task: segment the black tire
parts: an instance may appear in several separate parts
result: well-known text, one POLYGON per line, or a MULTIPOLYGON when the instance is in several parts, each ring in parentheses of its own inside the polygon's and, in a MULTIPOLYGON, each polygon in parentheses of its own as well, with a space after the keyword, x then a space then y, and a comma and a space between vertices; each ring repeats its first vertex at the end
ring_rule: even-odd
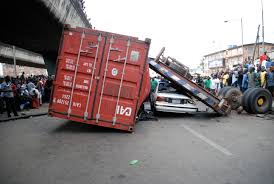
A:
POLYGON ((241 103, 242 93, 239 89, 235 87, 232 87, 228 89, 223 92, 223 95, 226 100, 227 98, 227 100, 230 105, 232 110, 235 110, 241 106, 241 103))
POLYGON ((248 88, 243 94, 243 96, 241 100, 241 103, 243 108, 246 112, 251 113, 250 107, 248 103, 249 102, 248 98, 249 100, 249 95, 257 88, 248 88))
POLYGON ((218 97, 223 98, 224 97, 224 93, 231 88, 233 87, 229 86, 226 86, 222 88, 221 88, 219 92, 218 93, 218 97))
POLYGON ((272 97, 271 93, 267 90, 263 88, 256 88, 249 96, 248 102, 250 106, 251 113, 258 114, 264 114, 271 110, 272 106, 272 97))

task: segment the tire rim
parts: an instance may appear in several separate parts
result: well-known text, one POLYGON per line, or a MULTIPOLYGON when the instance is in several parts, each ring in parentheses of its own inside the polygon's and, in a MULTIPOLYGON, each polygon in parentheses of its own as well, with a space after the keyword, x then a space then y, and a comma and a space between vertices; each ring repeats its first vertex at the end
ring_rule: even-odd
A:
POLYGON ((260 106, 262 106, 264 104, 265 100, 263 97, 261 97, 257 100, 257 104, 260 106))

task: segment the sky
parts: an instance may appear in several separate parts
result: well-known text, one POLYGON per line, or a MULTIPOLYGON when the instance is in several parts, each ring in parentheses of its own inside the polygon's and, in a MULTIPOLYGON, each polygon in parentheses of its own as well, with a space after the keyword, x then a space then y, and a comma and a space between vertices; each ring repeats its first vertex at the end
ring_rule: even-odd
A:
MULTIPOLYGON (((138 37, 141 40, 148 38, 152 39, 149 56, 154 57, 158 54, 162 47, 166 47, 165 55, 172 56, 182 63, 192 68, 197 67, 204 55, 228 48, 228 45, 241 45, 241 17, 243 21, 243 30, 244 44, 255 43, 258 25, 262 23, 262 11, 261 0, 166 0, 140 0, 136 1, 126 0, 86 0, 86 12, 91 21, 92 25, 95 29, 138 37), (223 21, 230 20, 226 23, 223 21)), ((265 42, 269 42, 274 43, 274 0, 263 0, 265 36, 265 42)), ((262 41, 262 36, 259 40, 262 41)), ((260 37, 262 32, 260 31, 260 37)))

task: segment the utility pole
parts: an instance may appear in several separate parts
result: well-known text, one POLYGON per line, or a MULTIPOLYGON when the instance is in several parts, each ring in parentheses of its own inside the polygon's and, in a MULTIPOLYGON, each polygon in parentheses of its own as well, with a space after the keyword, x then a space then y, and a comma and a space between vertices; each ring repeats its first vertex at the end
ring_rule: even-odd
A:
MULTIPOLYGON (((259 36, 260 24, 258 27, 256 39, 254 46, 253 54, 252 61, 253 59, 253 63, 254 65, 255 57, 256 47, 259 40, 259 36)), ((258 54, 259 56, 259 53, 258 54)))
MULTIPOLYGON (((244 41, 243 37, 244 39, 243 31, 243 22, 242 18, 240 19, 241 23, 241 39, 242 53, 242 64, 244 64, 244 42, 243 39, 244 41)), ((231 20, 225 20, 224 23, 227 23, 233 21, 231 20)))
POLYGON ((265 52, 265 48, 264 37, 264 18, 263 5, 263 0, 261 0, 262 12, 262 37, 263 41, 262 39, 263 52, 265 52))
POLYGON ((14 45, 13 48, 13 54, 14 68, 14 75, 15 79, 17 75, 16 66, 16 55, 15 54, 16 50, 14 45))
POLYGON ((243 38, 243 22, 241 17, 241 31, 242 45, 242 64, 246 64, 244 62, 244 44, 243 41, 244 43, 243 38))

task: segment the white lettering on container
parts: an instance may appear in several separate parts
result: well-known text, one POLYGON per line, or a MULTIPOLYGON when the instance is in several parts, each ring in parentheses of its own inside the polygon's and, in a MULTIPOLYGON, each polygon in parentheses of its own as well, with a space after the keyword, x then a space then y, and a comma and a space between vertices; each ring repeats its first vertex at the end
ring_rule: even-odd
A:
POLYGON ((132 108, 131 107, 117 106, 116 113, 116 114, 128 116, 131 116, 132 110, 132 108))
POLYGON ((66 58, 66 63, 69 64, 73 64, 74 62, 74 60, 70 58, 66 58))
POLYGON ((72 76, 66 75, 64 75, 64 80, 71 81, 72 80, 72 76))
POLYGON ((75 102, 73 102, 73 107, 81 108, 81 103, 75 102))
POLYGON ((77 83, 75 87, 78 89, 82 89, 87 90, 88 88, 89 87, 84 85, 78 84, 77 83))
POLYGON ((72 86, 72 82, 64 81, 63 80, 63 85, 67 87, 71 87, 72 86))
POLYGON ((84 62, 83 65, 83 66, 88 67, 89 65, 89 63, 88 62, 84 62))
POLYGON ((66 69, 70 70, 74 70, 75 68, 75 66, 70 64, 66 64, 65 67, 66 69))
POLYGON ((89 80, 84 80, 83 83, 85 84, 89 84, 89 80))
POLYGON ((85 63, 84 61, 83 66, 88 67, 92 68, 90 67, 92 67, 92 63, 86 62, 85 63))
POLYGON ((56 103, 59 104, 64 105, 68 105, 69 103, 69 101, 67 100, 61 99, 57 99, 56 103))
POLYGON ((70 99, 70 95, 67 95, 63 94, 62 97, 64 99, 68 99, 69 100, 70 99))

